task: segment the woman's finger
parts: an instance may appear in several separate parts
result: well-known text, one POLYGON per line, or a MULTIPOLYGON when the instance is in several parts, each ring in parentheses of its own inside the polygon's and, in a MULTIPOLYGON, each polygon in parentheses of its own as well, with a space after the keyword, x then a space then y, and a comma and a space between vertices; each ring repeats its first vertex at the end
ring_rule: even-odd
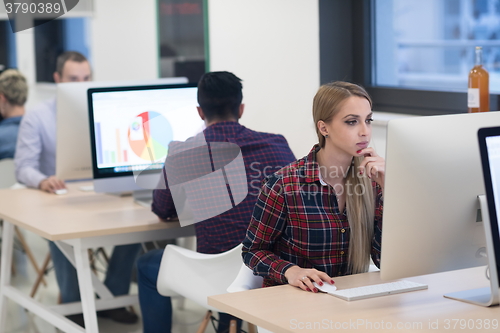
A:
POLYGON ((375 150, 371 147, 368 147, 357 151, 357 153, 361 156, 378 156, 375 150))

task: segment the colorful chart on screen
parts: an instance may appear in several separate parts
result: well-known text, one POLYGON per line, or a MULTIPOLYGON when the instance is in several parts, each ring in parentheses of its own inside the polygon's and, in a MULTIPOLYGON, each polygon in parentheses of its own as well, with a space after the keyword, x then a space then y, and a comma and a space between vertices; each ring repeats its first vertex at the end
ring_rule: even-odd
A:
POLYGON ((131 149, 136 155, 142 159, 153 162, 165 158, 168 152, 168 146, 173 138, 172 128, 168 120, 158 112, 152 111, 147 111, 138 115, 131 121, 128 132, 128 141, 131 149))

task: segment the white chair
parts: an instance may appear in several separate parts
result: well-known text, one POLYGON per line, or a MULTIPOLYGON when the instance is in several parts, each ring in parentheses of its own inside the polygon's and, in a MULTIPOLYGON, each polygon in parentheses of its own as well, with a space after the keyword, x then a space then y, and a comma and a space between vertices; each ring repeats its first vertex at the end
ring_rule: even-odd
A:
MULTIPOLYGON (((227 288, 235 279, 241 266, 242 258, 241 259, 242 244, 226 252, 218 254, 203 254, 174 245, 168 245, 166 246, 162 259, 158 276, 157 289, 161 295, 173 297, 180 296, 187 298, 208 309, 207 314, 201 324, 197 332, 204 332, 208 324, 211 317, 212 311, 220 311, 208 305, 207 300, 208 295, 209 296, 227 293, 227 288)), ((230 332, 236 332, 236 320, 232 320, 230 327, 230 332)))
POLYGON ((227 289, 227 292, 231 293, 249 290, 254 289, 261 288, 263 283, 263 277, 259 276, 253 274, 252 270, 242 263, 240 269, 236 278, 227 289))
MULTIPOLYGON (((263 277, 254 275, 251 269, 244 264, 242 264, 236 278, 226 290, 230 293, 244 291, 254 289, 261 288, 263 283, 263 277)), ((271 331, 264 329, 260 327, 257 327, 257 333, 272 333, 271 331)), ((255 332, 255 325, 249 323, 249 333, 255 332)))

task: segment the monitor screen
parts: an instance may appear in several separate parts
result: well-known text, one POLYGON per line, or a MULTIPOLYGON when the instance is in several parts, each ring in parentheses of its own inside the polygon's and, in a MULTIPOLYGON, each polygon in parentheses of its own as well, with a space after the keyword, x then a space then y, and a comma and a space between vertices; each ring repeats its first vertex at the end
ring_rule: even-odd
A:
MULTIPOLYGON (((489 265, 491 272, 492 266, 496 268, 497 278, 500 271, 500 225, 499 221, 500 211, 500 127, 494 127, 492 128, 483 128, 478 131, 479 144, 482 161, 484 179, 489 217, 489 222, 490 228, 486 229, 491 233, 491 246, 488 250, 488 256, 491 256, 489 265)), ((497 280, 497 287, 500 288, 499 282, 497 280)))
POLYGON ((383 232, 382 240, 381 275, 383 279, 401 278, 486 265, 487 261, 484 255, 486 244, 483 224, 479 211, 478 196, 485 193, 477 136, 478 129, 496 124, 500 126, 500 111, 474 114, 464 114, 397 119, 389 122, 387 136, 386 173, 384 193, 383 232))
POLYGON ((180 84, 188 83, 187 78, 181 77, 175 78, 163 78, 147 80, 117 81, 105 81, 75 82, 61 83, 57 84, 57 97, 56 101, 57 109, 57 130, 56 153, 56 176, 61 179, 66 180, 92 179, 92 163, 89 134, 88 105, 87 89, 92 88, 147 85, 180 84))
MULTIPOLYGON (((101 88, 88 90, 93 176, 94 180, 127 176, 132 176, 143 170, 162 170, 170 141, 183 141, 201 132, 204 128, 204 124, 197 111, 197 89, 196 84, 180 84, 178 85, 167 85, 132 87, 101 88)), ((115 192, 112 188, 108 192, 115 192)))

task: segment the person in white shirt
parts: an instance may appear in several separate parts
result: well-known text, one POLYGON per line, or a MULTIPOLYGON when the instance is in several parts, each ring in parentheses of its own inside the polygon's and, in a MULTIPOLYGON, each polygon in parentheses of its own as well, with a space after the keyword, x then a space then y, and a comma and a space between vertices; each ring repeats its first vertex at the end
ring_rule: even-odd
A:
MULTIPOLYGON (((15 163, 17 180, 29 187, 36 188, 51 193, 57 190, 66 188, 64 181, 55 177, 56 145, 56 97, 42 103, 33 109, 27 111, 21 122, 14 161, 15 163)), ((137 257, 140 251, 140 244, 116 246, 110 259, 106 277, 105 284, 115 296, 128 294, 129 290, 132 272, 137 257)), ((76 270, 59 249, 54 242, 48 242, 63 303, 80 301, 80 297, 76 270)), ((91 68, 89 62, 81 53, 69 51, 58 56, 54 78, 55 83, 72 82, 82 82, 91 80, 91 68)), ((97 312, 99 316, 109 318, 122 323, 134 323, 138 321, 137 315, 122 308, 97 312)), ((67 317, 84 327, 83 316, 80 314, 67 317)))

